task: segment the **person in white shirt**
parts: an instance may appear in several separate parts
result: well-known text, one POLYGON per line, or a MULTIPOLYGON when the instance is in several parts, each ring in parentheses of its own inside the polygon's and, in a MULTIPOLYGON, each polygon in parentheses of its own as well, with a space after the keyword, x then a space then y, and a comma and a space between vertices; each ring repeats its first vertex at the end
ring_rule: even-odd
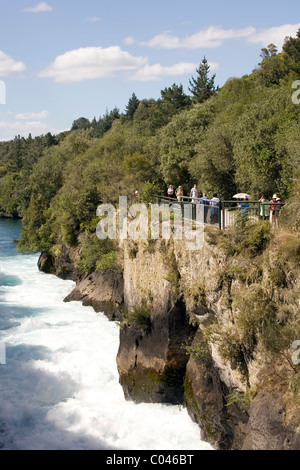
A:
POLYGON ((220 199, 218 198, 216 192, 213 196, 213 197, 210 202, 211 208, 210 219, 211 217, 211 223, 217 223, 219 219, 219 207, 220 199))
POLYGON ((197 188, 197 186, 195 183, 194 186, 191 190, 190 192, 190 196, 192 199, 192 203, 197 203, 199 198, 199 192, 197 188))
POLYGON ((182 186, 181 187, 180 185, 176 191, 176 195, 178 202, 181 202, 183 199, 183 191, 182 186))
POLYGON ((173 197, 174 195, 174 189, 172 185, 170 185, 167 192, 169 197, 173 197))

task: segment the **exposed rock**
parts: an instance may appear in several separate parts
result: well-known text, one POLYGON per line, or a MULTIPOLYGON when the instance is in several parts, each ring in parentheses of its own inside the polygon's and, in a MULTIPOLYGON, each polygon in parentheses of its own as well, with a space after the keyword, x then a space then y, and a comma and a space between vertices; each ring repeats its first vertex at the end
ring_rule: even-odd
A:
POLYGON ((79 274, 75 266, 75 250, 72 250, 64 245, 63 244, 60 254, 57 256, 44 252, 40 256, 38 263, 39 270, 49 274, 53 274, 63 279, 77 281, 79 274))
MULTIPOLYGON (((248 413, 241 411, 234 403, 227 407, 227 398, 234 390, 227 386, 221 379, 219 371, 215 366, 212 358, 207 355, 204 361, 191 357, 187 365, 185 384, 185 393, 188 410, 193 420, 197 422, 200 426, 202 439, 211 443, 211 445, 217 449, 240 449, 245 439, 245 431, 248 420, 248 413)), ((199 330, 195 337, 195 341, 201 340, 201 333, 199 330)))
POLYGON ((121 311, 123 303, 123 291, 124 293, 123 277, 121 273, 105 273, 95 272, 85 277, 80 281, 78 283, 71 293, 64 299, 65 302, 76 301, 81 301, 86 306, 92 306, 96 312, 104 312, 110 320, 121 320, 121 311))
POLYGON ((156 315, 152 320, 150 329, 143 330, 135 325, 126 325, 121 328, 120 335, 120 345, 117 357, 117 362, 120 379, 126 398, 139 402, 155 402, 179 404, 183 403, 184 393, 184 379, 188 356, 183 346, 191 341, 197 328, 189 323, 189 318, 186 313, 185 305, 182 301, 178 301, 175 306, 163 315, 156 315))
POLYGON ((295 423, 291 424, 286 424, 286 410, 284 404, 283 395, 282 391, 275 389, 270 390, 265 390, 260 393, 252 400, 249 412, 249 421, 246 430, 246 438, 241 450, 300 450, 300 438, 299 429, 295 433, 295 423))

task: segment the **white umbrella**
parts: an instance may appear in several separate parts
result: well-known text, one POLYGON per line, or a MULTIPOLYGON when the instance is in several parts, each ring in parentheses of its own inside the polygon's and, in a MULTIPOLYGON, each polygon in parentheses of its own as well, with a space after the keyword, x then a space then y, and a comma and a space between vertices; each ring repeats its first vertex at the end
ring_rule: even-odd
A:
POLYGON ((245 193, 239 193, 235 195, 234 194, 233 198, 242 199, 246 198, 250 198, 251 196, 249 194, 245 193))

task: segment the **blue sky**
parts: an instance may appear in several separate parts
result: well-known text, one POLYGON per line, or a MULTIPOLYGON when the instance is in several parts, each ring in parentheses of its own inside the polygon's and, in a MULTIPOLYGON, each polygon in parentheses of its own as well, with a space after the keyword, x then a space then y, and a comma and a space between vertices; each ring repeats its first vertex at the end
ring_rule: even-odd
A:
POLYGON ((82 116, 89 119, 98 118, 115 107, 123 112, 133 92, 140 99, 159 99, 161 90, 174 84, 183 84, 184 90, 188 95, 189 78, 196 75, 196 69, 205 55, 211 66, 211 72, 216 74, 216 84, 222 86, 229 77, 240 77, 251 72, 259 64, 261 48, 273 42, 280 52, 285 36, 294 36, 300 27, 300 2, 293 0, 280 1, 274 0, 253 0, 249 2, 216 0, 212 2, 199 0, 152 0, 148 2, 141 0, 50 0, 43 2, 32 0, 0 0, 0 140, 8 140, 19 134, 24 137, 40 135, 49 132, 56 133, 70 128, 74 120, 82 116))

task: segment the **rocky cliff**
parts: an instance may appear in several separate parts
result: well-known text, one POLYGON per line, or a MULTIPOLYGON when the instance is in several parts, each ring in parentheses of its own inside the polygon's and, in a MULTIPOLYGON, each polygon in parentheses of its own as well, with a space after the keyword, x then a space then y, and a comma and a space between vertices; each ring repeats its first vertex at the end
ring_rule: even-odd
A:
MULTIPOLYGON (((103 310, 109 318, 120 320, 120 341, 117 363, 120 379, 126 398, 141 402, 160 402, 186 405, 192 419, 199 423, 202 439, 209 441, 216 449, 231 449, 280 450, 300 448, 299 425, 299 389, 295 384, 299 379, 299 370, 283 354, 274 355, 263 334, 264 322, 268 322, 268 333, 272 343, 273 324, 269 317, 257 318, 260 306, 269 315, 284 315, 299 315, 299 279, 288 279, 287 269, 279 271, 285 276, 286 285, 276 270, 281 257, 263 255, 247 260, 226 251, 214 234, 207 234, 204 245, 197 251, 186 250, 183 240, 123 241, 120 248, 123 254, 123 275, 93 273, 89 276, 77 277, 77 286, 65 301, 80 300, 86 305, 93 305, 96 311, 103 310), (272 295, 266 299, 262 285, 272 289, 272 295), (280 306, 279 310, 273 306, 274 298, 280 306)), ((58 261, 43 254, 40 261, 40 268, 69 278, 74 263, 77 253, 63 250, 58 261)))

